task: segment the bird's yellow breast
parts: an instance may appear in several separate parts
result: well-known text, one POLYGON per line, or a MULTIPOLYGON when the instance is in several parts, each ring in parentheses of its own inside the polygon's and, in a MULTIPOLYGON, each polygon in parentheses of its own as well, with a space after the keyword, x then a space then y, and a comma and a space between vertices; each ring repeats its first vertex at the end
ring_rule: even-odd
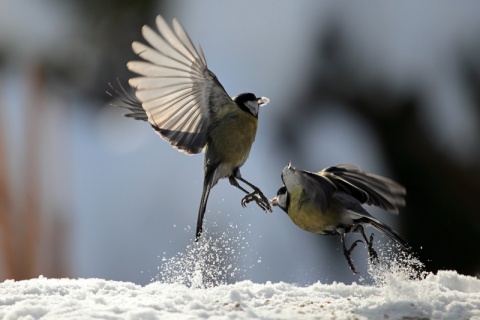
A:
POLYGON ((317 234, 325 234, 325 231, 329 230, 335 226, 337 221, 336 222, 335 216, 331 210, 327 210, 327 213, 322 212, 320 208, 314 205, 308 198, 304 191, 303 187, 299 185, 289 192, 290 196, 288 214, 291 219, 297 226, 306 231, 317 234))
POLYGON ((255 139, 258 122, 257 118, 249 113, 242 110, 233 103, 221 109, 216 116, 216 120, 212 128, 212 136, 213 138, 211 142, 222 162, 229 165, 233 168, 239 167, 245 163, 249 155, 251 147, 255 139))

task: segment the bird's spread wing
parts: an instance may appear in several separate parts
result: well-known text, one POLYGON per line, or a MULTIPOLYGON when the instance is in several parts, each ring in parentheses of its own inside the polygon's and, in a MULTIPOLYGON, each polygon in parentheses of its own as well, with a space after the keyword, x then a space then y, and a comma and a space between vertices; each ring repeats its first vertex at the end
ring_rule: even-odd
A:
POLYGON ((361 171, 357 166, 348 164, 329 167, 324 169, 317 174, 320 176, 326 178, 335 184, 338 189, 350 194, 362 203, 379 207, 393 213, 398 214, 398 208, 405 205, 404 197, 406 193, 405 188, 396 182, 387 178, 369 173, 361 171))
POLYGON ((113 104, 112 105, 127 109, 131 112, 124 115, 127 117, 132 118, 137 120, 148 121, 148 117, 145 111, 142 106, 142 103, 131 93, 126 90, 118 78, 117 81, 118 88, 114 87, 111 83, 109 83, 110 91, 107 91, 107 94, 114 98, 118 99, 122 104, 119 105, 113 104))
POLYGON ((188 154, 192 154, 201 152, 207 140, 207 129, 210 123, 210 113, 226 103, 233 102, 213 73, 209 70, 203 53, 200 47, 196 48, 180 23, 174 18, 173 23, 173 31, 161 16, 157 16, 156 22, 157 32, 147 26, 143 26, 142 33, 149 46, 135 41, 132 45, 133 51, 146 61, 131 61, 126 65, 131 70, 141 76, 130 79, 129 84, 136 89, 136 96, 141 102, 149 121, 157 132, 166 140, 178 149, 188 154))
POLYGON ((297 175, 298 180, 302 185, 309 198, 316 206, 320 208, 323 213, 325 213, 330 205, 333 193, 336 189, 336 185, 328 179, 315 173, 297 169, 294 174, 297 175))

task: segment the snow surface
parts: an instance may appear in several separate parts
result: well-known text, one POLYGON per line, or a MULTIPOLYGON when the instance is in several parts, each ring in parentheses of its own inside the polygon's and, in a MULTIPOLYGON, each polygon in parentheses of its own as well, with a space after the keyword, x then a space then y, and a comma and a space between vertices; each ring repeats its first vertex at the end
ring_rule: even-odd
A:
POLYGON ((99 279, 50 279, 43 277, 22 281, 7 280, 0 284, 0 319, 195 319, 199 318, 222 319, 475 319, 480 320, 480 279, 459 274, 454 271, 440 271, 436 274, 424 273, 422 263, 408 253, 399 252, 394 248, 377 248, 380 258, 379 263, 368 266, 368 274, 359 277, 359 282, 348 285, 343 283, 324 284, 320 282, 307 286, 301 286, 282 282, 261 284, 246 280, 228 284, 231 278, 243 272, 235 266, 237 261, 236 246, 241 243, 237 240, 230 241, 227 235, 188 246, 186 250, 169 259, 165 259, 159 269, 159 275, 150 284, 143 286, 132 283, 99 279))
POLYGON ((407 280, 392 276, 382 286, 372 286, 355 284, 347 285, 341 283, 327 284, 316 283, 307 287, 300 287, 292 284, 278 283, 257 284, 246 280, 233 284, 204 288, 190 288, 184 285, 155 282, 145 286, 141 286, 128 282, 109 281, 100 279, 54 279, 40 278, 23 281, 7 280, 0 285, 0 318, 5 319, 182 319, 208 318, 215 319, 397 319, 480 319, 480 279, 461 275, 453 271, 442 271, 435 275, 430 274, 421 280, 407 280))

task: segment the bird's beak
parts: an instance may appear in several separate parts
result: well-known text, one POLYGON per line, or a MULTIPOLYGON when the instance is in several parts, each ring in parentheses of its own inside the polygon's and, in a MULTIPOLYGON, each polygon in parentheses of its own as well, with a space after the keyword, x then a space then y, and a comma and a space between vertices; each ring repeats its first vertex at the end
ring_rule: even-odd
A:
POLYGON ((265 97, 260 97, 262 98, 258 98, 258 102, 259 106, 264 106, 268 104, 270 100, 269 99, 265 97))
POLYGON ((278 205, 278 201, 277 197, 273 198, 275 199, 269 200, 269 202, 272 206, 276 206, 278 205))

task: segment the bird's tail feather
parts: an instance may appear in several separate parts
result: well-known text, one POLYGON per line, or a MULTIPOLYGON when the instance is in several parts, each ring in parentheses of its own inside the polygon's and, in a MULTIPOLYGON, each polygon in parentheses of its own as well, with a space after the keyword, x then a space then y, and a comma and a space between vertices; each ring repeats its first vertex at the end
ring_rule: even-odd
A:
POLYGON ((196 233, 195 242, 198 242, 200 238, 203 228, 203 220, 206 209, 208 199, 210 191, 213 185, 212 180, 213 174, 208 174, 208 172, 205 176, 205 177, 202 195, 199 210, 197 222, 197 226, 196 233))
POLYGON ((386 225, 379 221, 375 219, 369 217, 369 221, 372 226, 376 229, 383 233, 403 247, 404 249, 408 249, 410 248, 407 242, 404 240, 402 238, 398 233, 386 225))

